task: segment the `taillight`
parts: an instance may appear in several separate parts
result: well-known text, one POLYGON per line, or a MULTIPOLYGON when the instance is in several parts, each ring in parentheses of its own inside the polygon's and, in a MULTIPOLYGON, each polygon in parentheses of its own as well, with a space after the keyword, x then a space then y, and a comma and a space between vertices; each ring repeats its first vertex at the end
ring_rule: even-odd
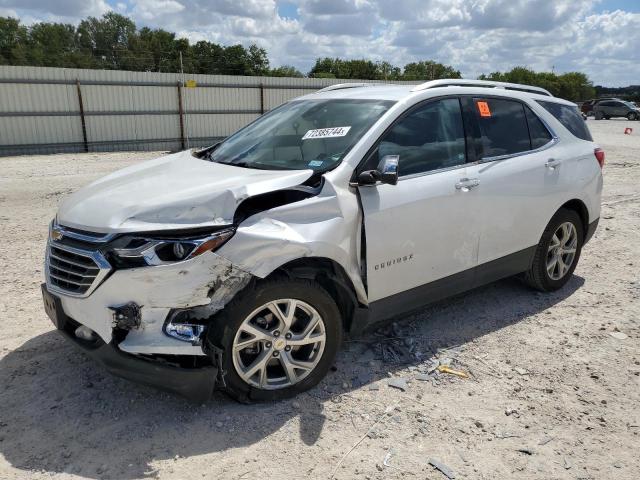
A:
POLYGON ((601 169, 603 168, 605 160, 605 152, 601 148, 597 148, 595 149, 594 150, 594 154, 596 158, 601 169))

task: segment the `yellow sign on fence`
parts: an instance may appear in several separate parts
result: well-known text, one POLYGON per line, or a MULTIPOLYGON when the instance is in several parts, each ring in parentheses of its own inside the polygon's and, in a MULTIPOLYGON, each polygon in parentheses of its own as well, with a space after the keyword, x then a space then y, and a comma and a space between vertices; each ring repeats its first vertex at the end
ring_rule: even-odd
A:
POLYGON ((190 88, 195 88, 197 85, 196 81, 191 79, 190 80, 186 80, 185 85, 185 87, 190 88))

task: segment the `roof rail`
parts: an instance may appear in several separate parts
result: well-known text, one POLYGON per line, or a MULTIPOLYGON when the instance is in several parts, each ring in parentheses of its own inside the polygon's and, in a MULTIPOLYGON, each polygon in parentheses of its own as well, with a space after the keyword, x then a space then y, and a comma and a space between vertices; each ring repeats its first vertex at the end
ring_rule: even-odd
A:
POLYGON ((367 83, 361 82, 357 83, 355 82, 353 83, 344 83, 334 84, 323 88, 314 93, 325 92, 335 90, 353 88, 380 85, 376 83, 367 83))
POLYGON ((496 88, 534 93, 549 96, 553 96, 549 91, 544 88, 526 85, 495 81, 459 79, 441 79, 426 82, 416 86, 410 91, 414 92, 433 88, 453 86, 458 86, 496 88))

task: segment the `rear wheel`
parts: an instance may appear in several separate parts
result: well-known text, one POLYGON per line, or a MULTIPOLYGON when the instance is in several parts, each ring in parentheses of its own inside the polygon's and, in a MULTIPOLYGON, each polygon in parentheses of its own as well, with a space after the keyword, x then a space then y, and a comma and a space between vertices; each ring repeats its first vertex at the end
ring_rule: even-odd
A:
POLYGON ((584 238, 584 230, 580 216, 574 210, 561 209, 554 216, 545 230, 537 247, 531 268, 525 275, 526 282, 534 288, 543 291, 554 291, 565 285, 571 277, 578 263, 584 238))
POLYGON ((285 279, 265 282, 252 289, 238 295, 221 313, 217 319, 209 341, 223 349, 223 367, 226 371, 225 380, 227 393, 240 401, 263 400, 273 400, 290 397, 313 387, 324 377, 331 366, 342 338, 342 326, 340 314, 334 300, 319 284, 308 280, 285 279))
POLYGON ((634 112, 629 112, 627 116, 627 119, 631 121, 636 120, 637 116, 634 112))

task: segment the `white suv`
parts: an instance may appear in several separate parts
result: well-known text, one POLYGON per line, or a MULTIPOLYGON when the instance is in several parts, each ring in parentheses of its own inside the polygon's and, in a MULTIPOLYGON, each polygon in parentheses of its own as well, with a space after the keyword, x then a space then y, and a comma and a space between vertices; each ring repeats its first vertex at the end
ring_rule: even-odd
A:
POLYGON ((294 100, 266 114, 221 143, 203 150, 179 152, 118 171, 67 197, 51 225, 46 257, 45 309, 58 328, 116 375, 181 393, 199 402, 209 397, 216 385, 240 400, 274 399, 292 395, 316 385, 330 368, 344 332, 354 333, 451 295, 518 273, 535 288, 546 292, 560 288, 571 278, 583 246, 595 231, 599 217, 604 153, 595 145, 576 106, 540 88, 495 82, 440 80, 418 85, 336 85, 294 100))

